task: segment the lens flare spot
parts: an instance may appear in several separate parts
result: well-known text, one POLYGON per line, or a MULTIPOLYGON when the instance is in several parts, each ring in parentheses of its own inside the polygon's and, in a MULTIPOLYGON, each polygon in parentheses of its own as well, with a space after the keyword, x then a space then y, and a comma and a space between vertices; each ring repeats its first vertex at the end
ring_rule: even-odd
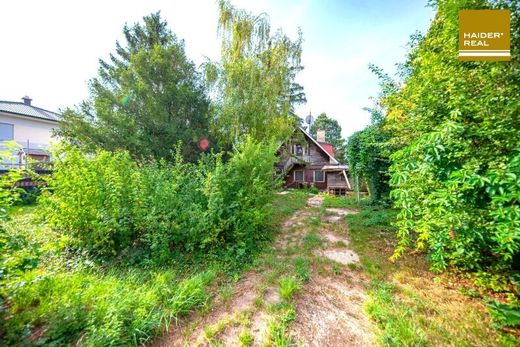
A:
POLYGON ((207 151, 209 149, 210 145, 210 143, 208 139, 207 138, 203 138, 198 142, 198 146, 201 151, 207 151))

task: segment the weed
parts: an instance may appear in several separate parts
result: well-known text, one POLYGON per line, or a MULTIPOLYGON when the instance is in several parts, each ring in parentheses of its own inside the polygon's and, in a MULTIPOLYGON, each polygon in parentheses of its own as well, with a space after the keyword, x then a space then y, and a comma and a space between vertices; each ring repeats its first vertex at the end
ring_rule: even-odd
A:
POLYGON ((244 329, 240 334, 239 337, 240 345, 246 347, 246 346, 250 346, 253 344, 254 340, 253 336, 250 333, 250 332, 244 329))
POLYGON ((233 323, 233 319, 231 317, 227 316, 226 317, 222 319, 216 323, 212 325, 208 326, 204 328, 204 337, 210 342, 228 326, 233 323))
POLYGON ((310 225, 315 227, 319 226, 321 222, 319 217, 314 216, 310 218, 310 223, 309 223, 310 225))
MULTIPOLYGON (((351 246, 359 255, 365 272, 371 280, 371 285, 368 291, 369 298, 365 307, 370 316, 377 324, 380 344, 386 346, 438 346, 445 345, 468 346, 479 345, 483 346, 494 345, 513 346, 512 337, 502 334, 488 325, 489 319, 485 310, 460 296, 446 288, 441 277, 430 276, 427 270, 429 265, 421 258, 416 256, 403 256, 396 264, 387 261, 394 250, 387 245, 394 243, 395 235, 389 231, 394 212, 386 210, 378 210, 370 208, 346 217, 350 228, 351 246), (456 326, 461 328, 454 329, 454 321, 456 326)), ((481 275, 482 282, 493 282, 493 278, 481 275)), ((500 289, 500 283, 491 283, 494 288, 500 289)), ((476 291, 467 291, 466 295, 473 296, 476 291)))
POLYGON ((270 272, 266 272, 264 276, 265 279, 268 284, 272 284, 276 282, 276 281, 279 277, 279 275, 280 275, 278 271, 268 271, 270 272))
POLYGON ((262 297, 256 297, 254 301, 254 306, 257 308, 259 308, 263 306, 264 302, 262 297))
POLYGON ((468 297, 473 298, 480 298, 482 297, 478 291, 476 289, 472 288, 461 287, 459 290, 460 293, 468 297))
POLYGON ((354 271, 359 269, 358 265, 355 263, 348 263, 347 266, 350 270, 354 270, 354 271))
POLYGON ((348 246, 346 242, 342 240, 337 240, 339 241, 334 242, 333 246, 337 248, 346 248, 348 246))
POLYGON ((354 197, 338 197, 327 195, 326 195, 323 202, 322 207, 325 208, 344 208, 358 206, 358 204, 354 197))
POLYGON ((232 298, 233 294, 233 286, 230 284, 225 284, 219 288, 218 292, 223 302, 227 302, 232 298))
POLYGON ((284 277, 280 279, 279 286, 279 293, 282 299, 289 301, 293 298, 294 294, 301 290, 301 285, 296 278, 292 277, 284 277))
POLYGON ((287 329, 288 325, 296 318, 296 313, 293 306, 289 306, 289 307, 272 321, 270 322, 268 330, 268 340, 272 346, 277 347, 284 347, 295 346, 296 344, 292 337, 288 334, 287 329))
POLYGON ((310 279, 310 267, 309 262, 306 258, 302 256, 299 256, 294 259, 294 268, 296 276, 299 280, 306 282, 310 279))
POLYGON ((384 328, 383 334, 380 337, 382 345, 398 345, 411 346, 426 345, 425 333, 417 324, 414 318, 414 309, 395 300, 394 293, 397 287, 387 283, 375 282, 370 293, 370 298, 366 305, 368 314, 384 328))
POLYGON ((236 314, 235 313, 234 322, 239 324, 245 327, 249 327, 251 324, 252 311, 250 309, 246 309, 236 314))
POLYGON ((287 245, 283 251, 283 253, 285 256, 289 256, 289 257, 293 255, 298 253, 300 250, 299 248, 295 246, 287 245))
POLYGON ((275 194, 274 199, 272 203, 273 207, 273 211, 278 211, 273 216, 272 221, 273 225, 279 224, 288 216, 294 213, 294 211, 304 208, 306 204, 309 195, 306 191, 295 190, 290 192, 287 194, 275 194))
POLYGON ((488 303, 488 308, 492 316, 494 325, 499 328, 504 327, 512 327, 520 325, 520 308, 515 305, 510 305, 501 303, 497 301, 492 301, 488 303))

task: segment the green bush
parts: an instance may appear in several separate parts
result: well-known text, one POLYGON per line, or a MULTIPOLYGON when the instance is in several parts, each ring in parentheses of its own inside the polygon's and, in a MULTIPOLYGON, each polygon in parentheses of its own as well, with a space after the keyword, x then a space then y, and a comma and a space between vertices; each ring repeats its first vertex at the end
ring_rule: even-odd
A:
MULTIPOLYGON (((7 232, 4 223, 9 220, 9 210, 13 204, 19 202, 20 196, 23 191, 14 184, 25 176, 24 175, 28 173, 21 170, 10 170, 0 175, 0 322, 4 319, 5 311, 5 302, 8 295, 5 289, 6 282, 13 278, 17 278, 22 273, 26 270, 34 268, 37 264, 37 260, 28 244, 26 235, 12 235, 7 232)), ((0 161, 10 161, 13 152, 18 146, 13 143, 4 143, 5 149, 0 150, 0 161)))
POLYGON ((517 269, 520 255, 520 185, 520 151, 518 136, 520 130, 519 113, 520 106, 519 59, 514 59, 506 64, 483 62, 460 62, 453 58, 457 51, 458 13, 461 8, 511 9, 511 46, 517 50, 520 42, 519 11, 516 2, 479 0, 475 1, 440 1, 435 3, 437 14, 426 36, 415 41, 405 67, 404 80, 397 91, 386 96, 382 101, 387 108, 386 129, 392 132, 392 143, 398 150, 391 155, 391 195, 399 211, 396 224, 400 241, 395 254, 395 258, 411 248, 427 251, 433 269, 440 272, 452 264, 472 271, 489 271, 493 273, 506 273, 517 269))
MULTIPOLYGON (((171 323, 172 319, 186 314, 207 303, 206 287, 216 274, 211 270, 193 276, 180 273, 192 265, 205 270, 214 258, 224 263, 241 264, 258 248, 258 243, 270 236, 271 201, 277 182, 273 181, 272 170, 276 159, 273 146, 247 140, 224 162, 221 155, 206 155, 196 164, 184 163, 178 153, 173 162, 160 161, 136 162, 126 153, 101 151, 87 155, 73 147, 60 149, 53 176, 39 199, 40 206, 34 208, 39 213, 30 215, 39 220, 23 221, 28 217, 24 214, 21 221, 12 222, 0 235, 0 281, 0 298, 9 304, 0 301, 0 344, 19 344, 58 345, 79 344, 88 346, 113 345, 143 345, 171 323), (180 259, 194 260, 176 271, 160 265, 180 259)), ((7 208, 15 195, 11 190, 12 185, 6 185, 0 194, 7 208)))
POLYGON ((137 235, 134 218, 134 208, 137 202, 136 187, 140 185, 140 177, 137 164, 130 157, 128 153, 99 151, 93 156, 84 155, 77 147, 68 147, 55 155, 56 160, 53 174, 49 182, 49 190, 42 197, 42 202, 45 207, 44 214, 51 226, 63 232, 72 236, 78 247, 84 248, 100 255, 116 255, 122 250, 130 246, 137 235))
POLYGON ((273 179, 272 168, 276 160, 274 146, 256 143, 247 139, 232 155, 228 162, 224 163, 221 155, 207 155, 196 164, 184 163, 178 149, 174 162, 156 161, 139 164, 132 160, 128 153, 99 151, 92 155, 84 155, 78 148, 68 147, 58 154, 53 177, 49 181, 49 188, 41 198, 45 217, 54 229, 71 236, 73 247, 86 250, 100 257, 111 257, 135 250, 143 250, 156 265, 167 262, 175 251, 225 251, 239 258, 254 250, 258 241, 265 239, 269 236, 271 201, 276 183, 273 179))

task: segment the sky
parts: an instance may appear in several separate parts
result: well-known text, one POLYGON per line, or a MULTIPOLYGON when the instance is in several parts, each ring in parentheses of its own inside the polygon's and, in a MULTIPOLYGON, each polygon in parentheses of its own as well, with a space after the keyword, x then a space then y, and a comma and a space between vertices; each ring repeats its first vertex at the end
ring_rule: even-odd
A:
MULTIPOLYGON (((19 101, 26 94, 33 99, 33 105, 54 111, 74 106, 88 97, 87 81, 96 76, 100 58, 105 59, 114 51, 116 39, 123 43, 122 29, 125 23, 132 24, 141 20, 143 16, 159 10, 177 37, 184 40, 188 57, 198 65, 208 58, 218 61, 220 54, 220 41, 216 32, 218 12, 216 0, 125 0, 91 0, 87 1, 53 0, 25 0, 21 1, 0 1, 0 44, 0 100, 19 101)), ((405 60, 408 37, 417 31, 425 33, 434 15, 433 9, 426 6, 426 0, 240 0, 231 0, 232 4, 256 14, 267 13, 273 29, 280 28, 293 39, 300 27, 304 39, 302 58, 304 68, 296 80, 304 87, 308 102, 296 108, 297 114, 303 118, 311 112, 314 117, 323 112, 339 122, 346 137, 370 124, 370 115, 362 109, 372 104, 371 97, 378 96, 378 80, 367 68, 371 62, 391 74, 395 73, 395 64, 405 60)))

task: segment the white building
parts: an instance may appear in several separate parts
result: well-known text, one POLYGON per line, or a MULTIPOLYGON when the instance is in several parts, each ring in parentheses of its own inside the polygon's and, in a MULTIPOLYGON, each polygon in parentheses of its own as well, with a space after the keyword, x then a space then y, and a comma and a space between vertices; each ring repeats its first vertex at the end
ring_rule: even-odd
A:
POLYGON ((8 141, 14 141, 19 145, 12 157, 8 160, 4 159, 2 169, 6 169, 9 167, 23 167, 26 163, 28 158, 42 162, 46 162, 50 160, 50 156, 48 151, 49 145, 52 141, 53 129, 58 128, 59 115, 57 113, 33 106, 29 97, 25 96, 22 102, 0 101, 0 140, 2 149, 6 150, 8 141))

